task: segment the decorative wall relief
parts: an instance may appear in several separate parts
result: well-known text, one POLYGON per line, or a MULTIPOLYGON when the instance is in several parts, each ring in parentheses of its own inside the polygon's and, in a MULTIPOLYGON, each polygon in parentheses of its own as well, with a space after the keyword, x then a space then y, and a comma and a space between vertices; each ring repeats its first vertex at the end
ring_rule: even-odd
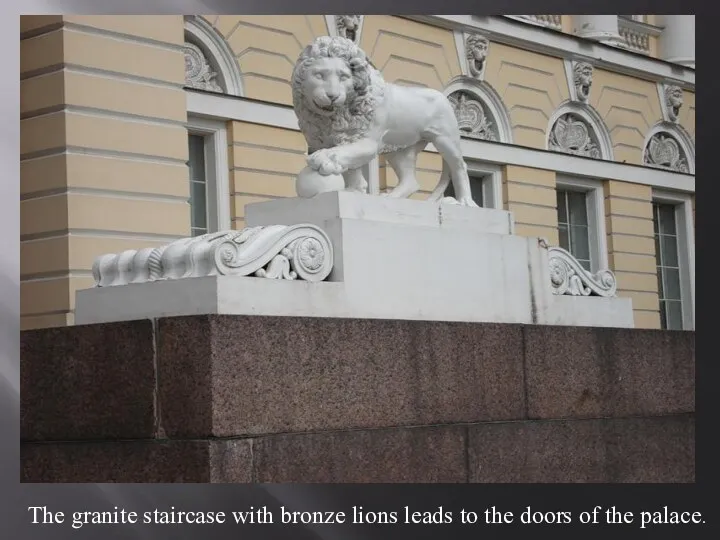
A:
POLYGON ((482 140, 497 141, 498 139, 497 129, 494 124, 490 119, 491 117, 483 103, 469 92, 461 91, 455 91, 447 97, 454 109, 460 131, 464 135, 482 140))
POLYGON ((338 35, 351 40, 356 43, 358 42, 360 26, 362 22, 362 15, 336 15, 335 18, 336 26, 338 35))
POLYGON ((551 130, 548 143, 549 149, 570 154, 589 157, 598 159, 602 157, 598 142, 592 128, 578 115, 569 113, 562 116, 556 121, 551 130))
POLYGON ((465 46, 466 57, 468 64, 468 69, 471 76, 481 80, 484 76, 484 74, 489 47, 489 43, 488 39, 478 34, 471 34, 466 37, 465 46))
POLYGON ((588 103, 592 82, 593 70, 593 66, 586 62, 573 62, 573 80, 576 100, 584 103, 588 103))
POLYGON ((280 225, 250 227, 237 231, 217 232, 195 237, 181 239, 164 246, 104 255, 97 258, 93 266, 93 276, 98 287, 104 287, 163 280, 222 275, 249 276, 272 279, 301 280, 316 282, 326 279, 333 267, 333 248, 328 236, 316 226, 303 224, 290 226, 280 225))
POLYGON ((551 285, 554 294, 558 295, 616 297, 617 282, 613 272, 606 269, 593 274, 589 272, 567 251, 559 247, 550 247, 548 251, 551 285))
POLYGON ((217 73, 213 71, 205 55, 201 49, 192 43, 185 42, 183 48, 185 59, 185 86, 198 89, 222 93, 225 90, 216 82, 217 73))
POLYGON ((665 109, 668 121, 673 122, 677 122, 679 117, 680 110, 684 102, 683 97, 683 91, 681 87, 674 85, 664 85, 664 92, 665 109))
POLYGON ((671 134, 665 132, 661 132, 651 136, 644 153, 644 164, 651 166, 665 168, 685 173, 689 173, 688 159, 679 143, 671 134))

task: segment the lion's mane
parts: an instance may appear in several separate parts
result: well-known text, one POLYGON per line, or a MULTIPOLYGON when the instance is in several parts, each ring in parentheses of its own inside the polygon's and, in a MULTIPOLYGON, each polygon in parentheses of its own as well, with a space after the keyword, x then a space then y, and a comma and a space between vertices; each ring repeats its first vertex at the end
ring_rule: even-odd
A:
POLYGON ((354 42, 346 38, 324 36, 318 38, 310 45, 305 48, 296 62, 291 81, 294 108, 299 122, 299 126, 307 141, 310 152, 356 141, 364 137, 372 124, 377 106, 381 103, 384 97, 386 84, 381 74, 369 63, 365 54, 354 42), (319 58, 342 58, 350 69, 354 82, 353 91, 348 93, 346 102, 335 114, 327 116, 320 115, 308 107, 303 94, 302 85, 307 75, 308 68, 319 58))

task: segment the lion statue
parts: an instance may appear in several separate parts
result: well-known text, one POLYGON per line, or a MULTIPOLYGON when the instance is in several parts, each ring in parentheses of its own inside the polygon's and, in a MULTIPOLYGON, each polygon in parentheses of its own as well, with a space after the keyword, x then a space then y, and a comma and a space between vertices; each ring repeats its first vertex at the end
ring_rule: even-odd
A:
POLYGON ((364 52, 351 39, 324 36, 318 38, 302 52, 295 66, 291 79, 294 109, 309 149, 308 169, 329 179, 342 174, 345 190, 366 193, 368 185, 361 168, 382 153, 399 178, 398 185, 385 195, 395 198, 405 198, 420 190, 416 175, 416 163, 418 156, 430 142, 434 145, 443 158, 441 178, 428 201, 442 201, 446 189, 452 179, 455 197, 446 201, 469 206, 478 206, 472 199, 467 169, 460 147, 460 131, 451 103, 442 93, 432 89, 403 87, 385 82, 381 74, 369 62, 364 52))

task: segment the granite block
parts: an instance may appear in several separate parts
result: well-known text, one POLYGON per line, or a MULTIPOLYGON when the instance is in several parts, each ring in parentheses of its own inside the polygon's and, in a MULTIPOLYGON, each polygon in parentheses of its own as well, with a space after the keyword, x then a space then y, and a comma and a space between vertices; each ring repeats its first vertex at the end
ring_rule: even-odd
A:
POLYGON ((469 427, 468 461, 470 483, 686 483, 695 481, 695 435, 693 414, 650 418, 565 420, 561 421, 529 421, 473 425, 469 427))
POLYGON ((186 436, 212 435, 213 407, 213 380, 211 330, 210 320, 206 317, 179 317, 157 320, 157 358, 160 429, 161 435, 177 438, 186 436))
POLYGON ((153 330, 151 321, 135 321, 129 322, 33 330, 21 332, 20 343, 21 395, 21 440, 69 440, 154 437, 155 433, 154 393, 156 384, 154 362, 153 330))
POLYGON ((360 429, 512 419, 525 415, 521 327, 517 325, 454 323, 415 321, 243 316, 198 316, 162 319, 158 323, 158 362, 162 425, 168 437, 227 437, 295 432, 360 429))
POLYGON ((66 483, 198 483, 218 482, 247 483, 252 480, 250 441, 123 441, 101 442, 45 443, 22 443, 21 448, 21 482, 66 483))
POLYGON ((402 428, 305 434, 277 435, 257 438, 254 442, 253 451, 256 481, 264 483, 466 483, 466 429, 462 426, 438 426, 427 428, 402 428))
POLYGON ((529 326, 524 328, 525 336, 527 396, 529 418, 616 417, 669 414, 693 412, 695 399, 695 332, 607 328, 529 326))

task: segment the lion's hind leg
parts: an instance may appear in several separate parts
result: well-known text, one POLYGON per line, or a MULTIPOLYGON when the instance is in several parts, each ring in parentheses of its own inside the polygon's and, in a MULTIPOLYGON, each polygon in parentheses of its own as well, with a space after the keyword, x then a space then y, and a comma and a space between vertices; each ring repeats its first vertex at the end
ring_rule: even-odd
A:
POLYGON ((362 168, 347 170, 343 175, 345 183, 345 190, 348 191, 363 193, 367 193, 368 185, 363 173, 362 168))
POLYGON ((416 175, 416 163, 419 153, 425 149, 427 142, 422 141, 414 145, 387 155, 387 159, 396 174, 398 178, 398 185, 389 192, 387 196, 393 198, 406 198, 418 191, 420 187, 416 175))
POLYGON ((449 169, 455 193, 455 199, 462 205, 477 207, 478 205, 474 201, 471 194, 469 177, 467 171, 467 167, 464 160, 460 146, 460 140, 459 136, 455 137, 441 135, 434 138, 432 141, 440 154, 441 154, 449 169))

